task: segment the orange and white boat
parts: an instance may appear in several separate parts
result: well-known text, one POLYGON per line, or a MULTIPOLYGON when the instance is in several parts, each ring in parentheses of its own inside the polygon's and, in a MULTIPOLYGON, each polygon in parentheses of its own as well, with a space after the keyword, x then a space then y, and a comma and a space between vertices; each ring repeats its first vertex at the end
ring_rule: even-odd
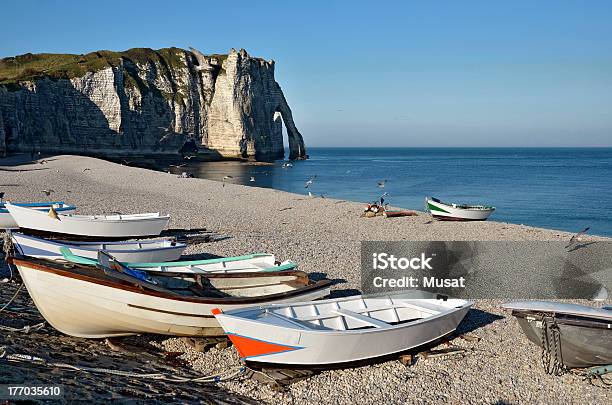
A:
POLYGON ((216 318, 234 344, 242 358, 250 367, 260 368, 264 366, 302 368, 329 368, 357 364, 397 354, 434 341, 453 332, 468 312, 473 302, 456 299, 443 299, 424 291, 413 291, 367 296, 358 296, 317 301, 255 307, 226 311, 221 308, 213 310, 216 318))

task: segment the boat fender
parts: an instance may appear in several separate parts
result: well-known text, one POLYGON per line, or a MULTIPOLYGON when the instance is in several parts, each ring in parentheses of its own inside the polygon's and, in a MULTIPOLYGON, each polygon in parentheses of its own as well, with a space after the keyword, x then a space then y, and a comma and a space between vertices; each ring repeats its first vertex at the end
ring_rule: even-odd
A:
POLYGON ((212 314, 214 315, 218 315, 223 313, 223 311, 221 309, 217 308, 213 308, 211 311, 212 314))

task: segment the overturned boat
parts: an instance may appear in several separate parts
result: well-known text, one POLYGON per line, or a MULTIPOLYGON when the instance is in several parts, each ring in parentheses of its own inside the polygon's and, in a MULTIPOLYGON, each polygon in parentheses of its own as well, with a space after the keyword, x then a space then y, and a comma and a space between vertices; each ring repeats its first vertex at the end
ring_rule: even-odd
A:
POLYGON ((121 262, 164 262, 178 260, 188 245, 167 238, 130 241, 111 241, 97 242, 75 241, 59 241, 40 238, 18 232, 11 232, 11 239, 16 250, 20 255, 53 260, 65 259, 61 249, 67 249, 72 255, 92 260, 97 259, 99 249, 103 250, 121 262))
POLYGON ((330 293, 330 280, 311 281, 306 273, 298 271, 230 274, 212 274, 205 277, 191 274, 152 274, 128 268, 107 255, 105 259, 111 265, 97 268, 41 259, 21 257, 12 257, 8 261, 16 266, 33 301, 44 318, 56 329, 68 335, 87 338, 98 338, 147 333, 182 336, 207 336, 224 334, 211 312, 215 308, 230 310, 248 306, 319 299, 330 293))
MULTIPOLYGON (((523 301, 508 303, 501 307, 512 311, 523 331, 529 340, 544 349, 548 356, 552 356, 552 360, 567 368, 583 368, 587 367, 612 364, 612 307, 596 308, 582 305, 544 301, 523 301)), ((547 369, 550 365, 544 364, 547 369)))
POLYGON ((357 296, 316 301, 246 308, 229 311, 219 308, 214 310, 215 316, 234 344, 243 360, 252 367, 259 368, 264 366, 302 368, 331 368, 354 365, 397 354, 435 341, 453 332, 468 312, 473 302, 456 299, 451 299, 420 291, 365 296, 357 296))
POLYGON ((428 210, 434 218, 441 220, 470 221, 484 221, 495 211, 495 207, 482 205, 472 205, 448 203, 443 202, 436 198, 430 197, 426 197, 425 204, 427 212, 428 210))
MULTIPOLYGON (((45 202, 23 203, 15 203, 14 205, 44 212, 48 212, 50 208, 53 208, 56 212, 64 214, 74 213, 76 209, 75 205, 70 205, 60 201, 56 202, 45 202)), ((19 227, 6 207, 4 202, 0 202, 0 229, 14 229, 19 227)))
POLYGON ((59 213, 52 207, 46 212, 6 203, 6 208, 20 228, 37 232, 88 237, 107 238, 124 238, 148 236, 158 236, 168 223, 171 217, 157 213, 101 215, 80 215, 59 213))

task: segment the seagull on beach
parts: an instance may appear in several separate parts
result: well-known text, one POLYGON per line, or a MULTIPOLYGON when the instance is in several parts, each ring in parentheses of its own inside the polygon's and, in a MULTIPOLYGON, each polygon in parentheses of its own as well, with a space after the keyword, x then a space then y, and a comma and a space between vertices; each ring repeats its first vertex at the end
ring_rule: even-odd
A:
POLYGON ((314 181, 317 177, 317 175, 313 175, 315 176, 310 177, 308 181, 306 181, 305 186, 305 188, 307 188, 311 185, 312 185, 314 181))
POLYGON ((41 191, 48 197, 53 193, 56 192, 52 189, 46 189, 41 191))
POLYGON ((384 192, 380 197, 380 205, 383 206, 384 206, 384 197, 388 195, 388 192, 384 192))
POLYGON ((44 159, 41 160, 37 162, 42 165, 48 163, 48 161, 44 159))
POLYGON ((386 182, 389 180, 384 179, 386 180, 381 180, 377 182, 377 186, 380 188, 384 188, 386 184, 386 182))
POLYGON ((229 179, 233 179, 233 176, 229 175, 225 175, 227 176, 224 176, 222 180, 223 182, 223 188, 225 185, 225 180, 229 179))
POLYGON ((571 237, 567 246, 565 246, 565 249, 572 248, 574 247, 585 240, 585 238, 584 238, 588 231, 589 231, 590 227, 587 227, 581 231, 577 233, 571 237))

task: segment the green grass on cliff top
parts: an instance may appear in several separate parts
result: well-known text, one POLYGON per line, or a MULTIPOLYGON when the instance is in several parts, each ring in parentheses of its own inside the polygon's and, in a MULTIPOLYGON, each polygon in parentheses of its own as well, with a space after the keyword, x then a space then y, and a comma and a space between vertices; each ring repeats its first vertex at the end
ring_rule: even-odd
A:
POLYGON ((159 62, 164 69, 186 67, 178 55, 185 54, 185 50, 178 48, 165 48, 157 50, 146 48, 134 48, 121 52, 102 50, 82 55, 68 54, 33 54, 29 53, 22 55, 0 59, 0 85, 7 85, 47 77, 54 79, 68 79, 82 76, 88 72, 94 72, 109 67, 117 67, 123 58, 137 64, 144 64, 150 62, 159 62))

